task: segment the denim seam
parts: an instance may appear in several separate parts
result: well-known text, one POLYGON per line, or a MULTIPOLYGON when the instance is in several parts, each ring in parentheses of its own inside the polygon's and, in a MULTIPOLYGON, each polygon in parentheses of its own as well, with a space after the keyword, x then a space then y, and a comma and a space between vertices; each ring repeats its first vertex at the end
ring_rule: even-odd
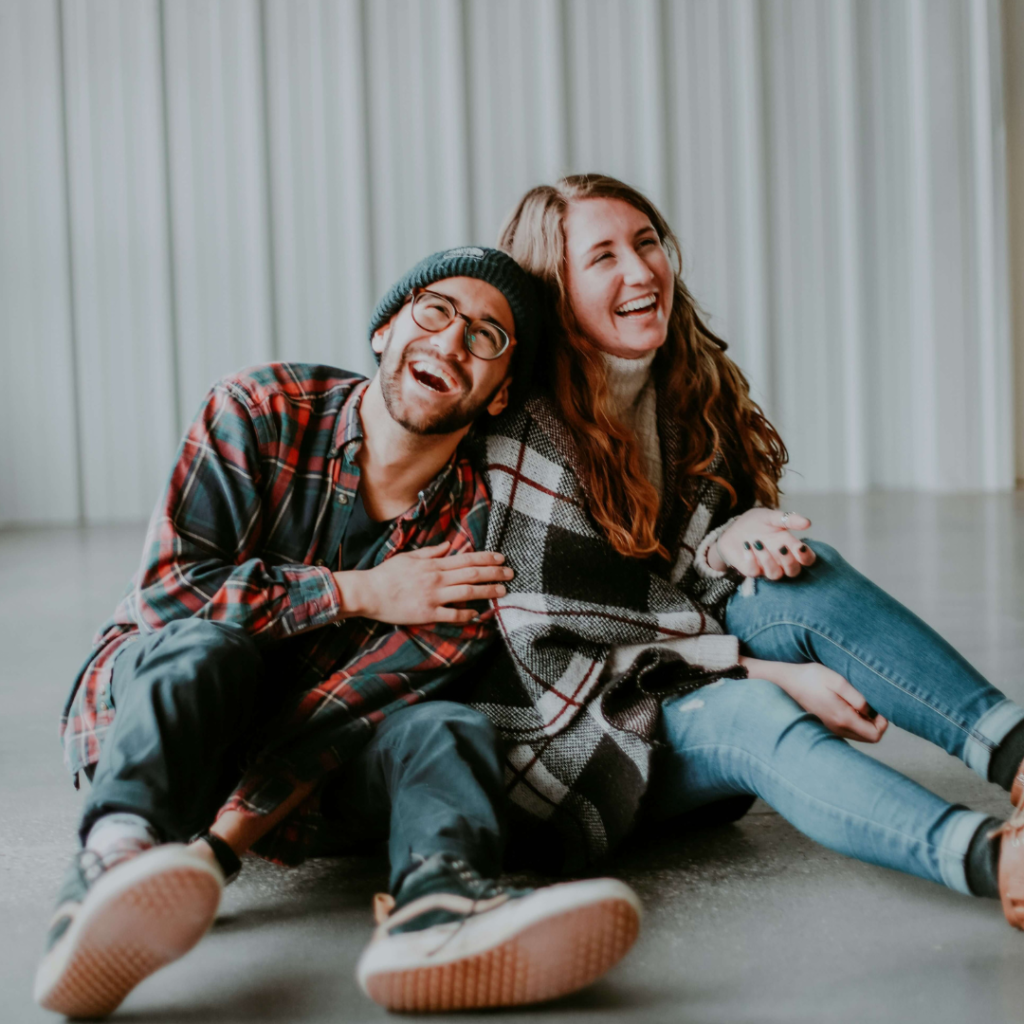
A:
POLYGON ((790 626, 808 630, 835 646, 845 654, 862 665, 866 669, 940 716, 956 728, 980 744, 991 753, 996 747, 984 736, 974 731, 969 725, 958 721, 942 710, 908 689, 900 682, 884 674, 870 665, 839 642, 819 629, 802 622, 787 620, 779 620, 764 625, 753 631, 748 638, 740 638, 742 644, 769 629, 779 626, 790 626))
MULTIPOLYGON (((682 756, 685 752, 706 749, 711 749, 736 751, 758 762, 767 771, 791 791, 830 810, 842 810, 839 805, 829 804, 823 799, 813 796, 798 788, 769 763, 759 756, 742 747, 716 742, 678 748, 672 747, 673 752, 682 756)), ((957 856, 941 846, 936 846, 930 842, 905 833, 888 825, 884 825, 856 813, 844 811, 850 818, 867 823, 901 838, 924 845, 928 850, 940 856, 957 856)), ((961 861, 967 856, 965 851, 960 857, 961 861)), ((784 818, 776 809, 772 808, 775 813, 784 818)), ((846 742, 836 736, 842 742, 846 742)))

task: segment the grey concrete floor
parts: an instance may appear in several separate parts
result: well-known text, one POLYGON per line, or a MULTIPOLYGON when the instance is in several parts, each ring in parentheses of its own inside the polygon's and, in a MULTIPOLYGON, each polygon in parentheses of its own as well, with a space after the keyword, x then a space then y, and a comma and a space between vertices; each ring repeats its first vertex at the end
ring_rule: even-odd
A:
MULTIPOLYGON (((808 841, 762 804, 735 826, 633 844, 609 868, 635 886, 647 908, 642 934, 630 956, 603 980, 583 993, 534 1010, 501 1013, 506 1020, 699 1022, 892 1021, 1016 1021, 1024 1018, 1024 936, 1007 927, 996 902, 966 898, 929 883, 848 860, 808 841)), ((72 848, 79 799, 62 767, 55 726, 63 699, 97 625, 110 613, 140 555, 142 528, 0 531, 0 694, 0 925, 0 1022, 54 1020, 31 1002, 31 981, 55 891, 72 848)), ((220 919, 196 950, 140 985, 112 1019, 142 1022, 372 1021, 387 1015, 363 996, 352 977, 356 958, 371 932, 370 896, 386 884, 384 862, 357 858, 315 862, 290 872, 253 860, 225 897, 220 919)), ((930 622, 1012 698, 1024 701, 1024 495, 928 497, 888 494, 854 499, 814 496, 791 500, 816 521, 811 535, 835 544, 849 560, 930 622)), ((936 747, 894 729, 871 752, 947 798, 1005 815, 1007 798, 936 747)))

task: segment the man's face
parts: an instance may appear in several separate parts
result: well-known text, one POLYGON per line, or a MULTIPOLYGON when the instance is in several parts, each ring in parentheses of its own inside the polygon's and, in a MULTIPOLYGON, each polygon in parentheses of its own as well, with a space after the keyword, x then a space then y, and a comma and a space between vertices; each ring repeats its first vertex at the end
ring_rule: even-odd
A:
POLYGON ((466 321, 457 316, 442 331, 430 332, 418 326, 413 319, 409 301, 373 337, 373 349, 381 355, 379 378, 386 407, 394 420, 411 432, 419 434, 449 434, 466 428, 485 410, 494 416, 507 406, 510 362, 515 345, 513 316, 506 298, 496 287, 474 278, 452 277, 430 284, 428 291, 447 297, 461 314, 469 318, 492 321, 503 328, 513 342, 498 359, 485 360, 473 355, 465 345, 466 321))

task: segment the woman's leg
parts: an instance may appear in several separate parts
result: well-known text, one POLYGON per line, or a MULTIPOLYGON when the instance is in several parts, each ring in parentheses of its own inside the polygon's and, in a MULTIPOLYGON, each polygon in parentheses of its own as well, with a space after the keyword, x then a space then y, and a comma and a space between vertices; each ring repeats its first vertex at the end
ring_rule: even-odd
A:
POLYGON ((726 631, 739 637, 745 653, 764 660, 792 662, 816 661, 845 676, 873 707, 898 726, 933 741, 988 780, 991 755, 1010 731, 1024 719, 1024 711, 981 676, 958 652, 923 621, 850 566, 833 547, 819 542, 810 542, 818 558, 797 577, 773 582, 758 577, 752 596, 734 595, 727 606, 726 631))
POLYGON ((899 773, 864 754, 829 731, 816 717, 805 712, 776 685, 760 680, 723 680, 683 697, 664 702, 662 728, 666 744, 656 759, 646 806, 654 817, 668 818, 709 802, 742 793, 755 793, 801 831, 821 844, 848 856, 936 881, 969 894, 965 860, 971 841, 988 816, 950 804, 899 773))

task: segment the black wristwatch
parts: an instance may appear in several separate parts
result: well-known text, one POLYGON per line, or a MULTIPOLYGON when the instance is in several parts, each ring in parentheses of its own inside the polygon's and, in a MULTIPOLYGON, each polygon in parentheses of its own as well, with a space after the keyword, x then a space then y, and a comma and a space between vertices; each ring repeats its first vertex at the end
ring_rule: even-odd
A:
POLYGON ((234 881, 241 871, 242 863, 240 859, 227 842, 207 830, 194 836, 192 841, 201 840, 205 841, 211 848, 224 876, 226 885, 234 881))

